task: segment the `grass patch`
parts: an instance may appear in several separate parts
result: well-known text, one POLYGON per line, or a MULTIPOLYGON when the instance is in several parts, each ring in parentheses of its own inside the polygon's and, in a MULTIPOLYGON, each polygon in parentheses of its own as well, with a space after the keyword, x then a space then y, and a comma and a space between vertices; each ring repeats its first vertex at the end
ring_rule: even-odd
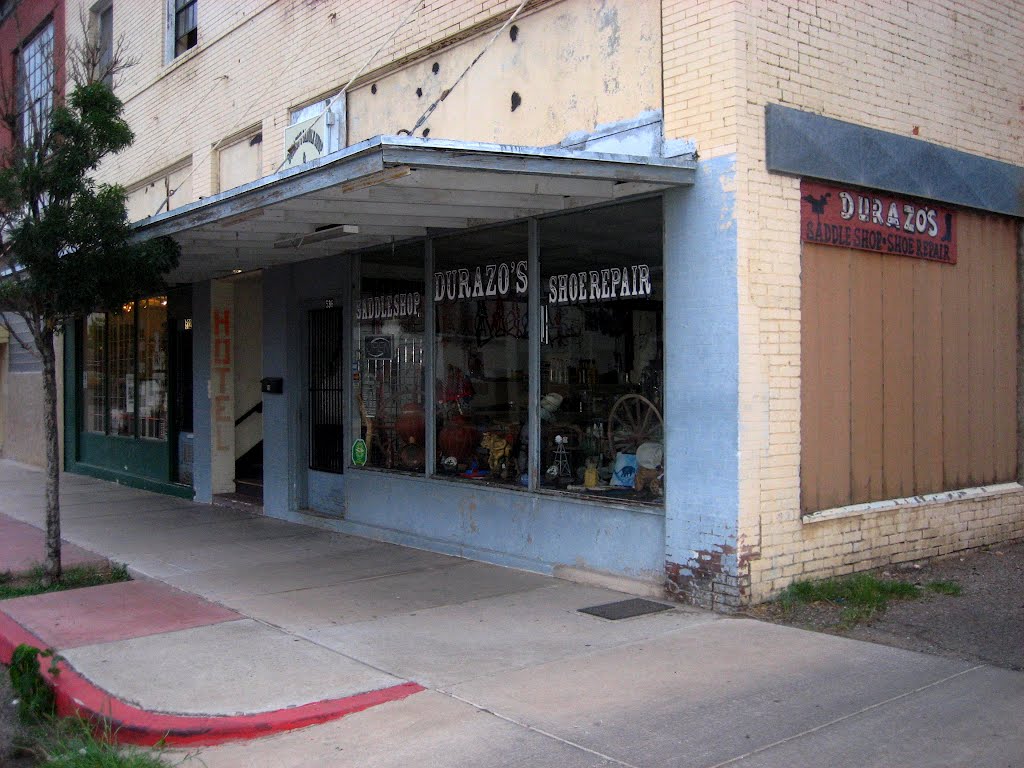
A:
POLYGON ((913 599, 920 596, 921 589, 913 584, 896 580, 880 579, 869 574, 858 574, 842 578, 792 583, 778 598, 779 605, 786 610, 792 610, 796 605, 825 602, 841 608, 840 622, 847 627, 867 619, 886 608, 891 599, 913 599))
POLYGON ((34 751, 41 759, 40 768, 168 768, 172 765, 162 758, 159 751, 153 752, 131 747, 126 748, 116 745, 110 733, 95 734, 89 724, 77 717, 53 721, 38 733, 34 751))
POLYGON ((7 572, 0 580, 0 600, 100 585, 131 580, 125 564, 110 564, 108 565, 86 565, 64 568, 61 579, 47 587, 43 585, 43 566, 36 566, 28 574, 21 576, 12 576, 7 572))
POLYGON ((949 580, 941 580, 927 583, 925 587, 928 591, 943 595, 960 596, 962 593, 962 588, 957 582, 949 580))
MULTIPOLYGON (((13 692, 25 706, 18 706, 18 718, 22 724, 13 739, 14 754, 29 758, 37 768, 173 768, 195 755, 191 752, 173 764, 166 760, 161 746, 153 750, 119 746, 116 742, 116 732, 104 721, 97 726, 78 717, 59 718, 54 713, 52 689, 41 673, 42 664, 54 665, 57 658, 50 649, 44 652, 27 645, 21 645, 15 651, 12 665, 7 671, 13 692)), ((0 764, 5 764, 6 747, 0 744, 0 764)), ((0 717, 10 717, 12 710, 6 710, 0 717)), ((0 674, 6 670, 0 665, 0 674)))

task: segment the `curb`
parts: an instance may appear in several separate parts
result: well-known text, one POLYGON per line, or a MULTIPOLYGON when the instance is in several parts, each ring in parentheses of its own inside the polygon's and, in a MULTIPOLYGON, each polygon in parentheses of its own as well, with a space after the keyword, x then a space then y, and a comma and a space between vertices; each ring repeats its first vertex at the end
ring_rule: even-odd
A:
MULTIPOLYGON (((426 689, 412 682, 344 697, 261 713, 232 716, 192 716, 150 712, 122 701, 92 683, 62 660, 57 663, 58 673, 53 676, 43 664, 40 671, 54 689, 58 716, 79 715, 110 731, 118 743, 142 746, 211 746, 231 741, 254 739, 326 722, 385 703, 402 699, 426 689)), ((23 642, 44 649, 45 643, 0 610, 0 663, 9 664, 15 648, 23 642)))

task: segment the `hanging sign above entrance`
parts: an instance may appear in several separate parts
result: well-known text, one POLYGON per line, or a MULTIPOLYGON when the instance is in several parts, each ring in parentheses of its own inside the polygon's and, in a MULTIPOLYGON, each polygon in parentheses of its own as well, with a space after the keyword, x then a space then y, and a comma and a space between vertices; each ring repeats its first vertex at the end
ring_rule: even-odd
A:
POLYGON ((801 181, 801 241, 871 251, 955 264, 957 260, 956 211, 916 200, 815 182, 801 181))

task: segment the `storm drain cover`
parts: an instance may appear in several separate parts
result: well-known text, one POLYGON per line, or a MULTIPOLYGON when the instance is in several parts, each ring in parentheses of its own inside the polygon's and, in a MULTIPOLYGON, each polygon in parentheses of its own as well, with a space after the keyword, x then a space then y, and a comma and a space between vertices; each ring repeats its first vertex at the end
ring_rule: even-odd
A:
POLYGON ((579 609, 580 612, 610 620, 620 620, 648 614, 658 613, 663 611, 672 610, 674 606, 640 598, 634 598, 601 605, 579 609))

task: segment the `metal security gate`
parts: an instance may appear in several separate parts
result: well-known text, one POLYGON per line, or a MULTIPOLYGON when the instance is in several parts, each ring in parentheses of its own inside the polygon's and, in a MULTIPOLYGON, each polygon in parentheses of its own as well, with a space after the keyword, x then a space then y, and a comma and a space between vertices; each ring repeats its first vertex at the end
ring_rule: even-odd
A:
POLYGON ((342 474, 344 467, 343 432, 344 416, 343 337, 343 317, 341 308, 334 307, 308 311, 308 399, 310 431, 309 469, 342 474))

